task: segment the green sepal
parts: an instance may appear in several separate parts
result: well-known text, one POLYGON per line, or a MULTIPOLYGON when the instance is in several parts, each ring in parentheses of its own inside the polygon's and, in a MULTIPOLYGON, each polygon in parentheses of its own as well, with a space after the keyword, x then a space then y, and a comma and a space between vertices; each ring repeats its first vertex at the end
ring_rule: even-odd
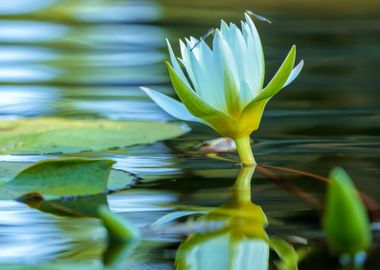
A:
POLYGON ((266 105, 269 100, 270 99, 265 99, 267 100, 262 100, 255 102, 251 102, 243 111, 240 117, 239 126, 240 133, 242 136, 251 134, 253 131, 258 129, 260 124, 263 113, 266 105))
POLYGON ((296 47, 294 44, 280 67, 272 79, 262 91, 251 103, 272 98, 275 95, 282 89, 286 82, 293 69, 295 61, 296 55, 296 47))
POLYGON ((195 116, 201 118, 212 115, 223 114, 223 113, 214 108, 210 105, 203 101, 193 90, 189 88, 177 74, 171 65, 167 61, 166 63, 172 83, 177 94, 180 99, 189 111, 195 116))
POLYGON ((263 112, 268 101, 275 95, 280 91, 286 82, 293 68, 295 60, 296 54, 296 47, 293 45, 287 56, 279 69, 272 79, 259 95, 248 104, 244 109, 240 117, 240 128, 240 133, 245 134, 249 134, 254 130, 258 129, 261 119, 263 112))

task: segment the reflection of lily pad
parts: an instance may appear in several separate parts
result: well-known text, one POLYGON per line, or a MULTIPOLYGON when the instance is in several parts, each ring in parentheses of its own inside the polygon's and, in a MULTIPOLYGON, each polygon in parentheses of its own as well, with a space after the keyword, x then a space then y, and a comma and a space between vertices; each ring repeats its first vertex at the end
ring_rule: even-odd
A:
POLYGON ((98 212, 101 219, 104 225, 108 232, 109 241, 122 242, 126 243, 132 241, 134 241, 140 238, 140 233, 137 228, 135 228, 133 224, 113 213, 107 207, 103 206, 100 207, 98 212))
POLYGON ((105 265, 112 269, 120 269, 117 266, 121 265, 125 260, 127 258, 131 258, 132 252, 140 241, 140 231, 131 223, 117 215, 113 213, 105 206, 101 206, 98 212, 99 216, 108 232, 108 246, 106 250, 103 255, 103 261, 105 265))
POLYGON ((123 147, 138 144, 152 143, 156 141, 180 136, 188 131, 188 127, 181 124, 138 121, 133 121, 89 120, 77 120, 54 118, 36 118, 34 119, 22 119, 0 122, 0 153, 24 154, 41 153, 70 153, 84 151, 98 151, 118 147, 123 147))
POLYGON ((45 212, 60 216, 87 217, 98 217, 98 208, 102 206, 109 206, 105 194, 94 195, 90 196, 82 196, 65 198, 61 198, 53 200, 45 200, 37 195, 32 194, 28 194, 18 199, 20 201, 27 204, 31 207, 35 208, 43 212, 45 212))
POLYGON ((14 199, 29 193, 35 193, 47 199, 55 199, 64 196, 75 196, 99 194, 107 191, 107 189, 117 189, 124 188, 130 185, 134 182, 134 177, 127 172, 110 170, 114 162, 112 160, 96 159, 70 158, 63 159, 55 159, 42 161, 31 165, 27 163, 4 162, 0 162, 0 172, 4 172, 8 173, 0 183, 0 199, 14 199))

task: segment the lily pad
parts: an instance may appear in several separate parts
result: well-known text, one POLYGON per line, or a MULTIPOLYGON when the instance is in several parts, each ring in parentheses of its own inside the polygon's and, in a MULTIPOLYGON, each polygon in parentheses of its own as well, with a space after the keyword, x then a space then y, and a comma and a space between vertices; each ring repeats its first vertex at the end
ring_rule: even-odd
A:
POLYGON ((72 153, 84 151, 99 151, 119 147, 124 147, 139 144, 145 144, 154 142, 179 136, 189 131, 189 127, 183 124, 140 121, 123 121, 101 120, 95 119, 79 120, 56 118, 33 118, 29 119, 8 120, 0 122, 0 153, 5 154, 36 154, 59 153, 72 153))
POLYGON ((8 173, 4 177, 0 183, 0 199, 15 199, 28 194, 37 194, 45 199, 57 199, 63 196, 72 196, 91 195, 104 193, 109 189, 119 189, 124 188, 134 183, 135 177, 127 172, 111 170, 114 161, 105 159, 62 158, 60 159, 52 159, 38 162, 32 165, 26 163, 6 162, 0 162, 0 172, 4 173, 4 171, 8 173))

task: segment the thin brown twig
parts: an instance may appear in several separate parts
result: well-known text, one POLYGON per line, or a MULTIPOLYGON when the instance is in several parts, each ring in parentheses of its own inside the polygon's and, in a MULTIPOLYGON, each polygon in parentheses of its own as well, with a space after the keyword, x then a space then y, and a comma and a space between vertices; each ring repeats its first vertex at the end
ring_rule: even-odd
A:
MULTIPOLYGON (((302 190, 291 184, 285 179, 276 174, 268 168, 292 173, 308 177, 312 179, 317 180, 325 184, 329 183, 330 180, 326 177, 315 174, 297 169, 279 166, 265 165, 257 165, 257 170, 272 181, 280 186, 286 190, 296 195, 301 198, 307 203, 311 206, 316 209, 321 210, 323 204, 317 199, 302 190)), ((370 196, 363 192, 359 190, 358 193, 370 214, 371 220, 380 220, 380 206, 378 202, 370 196)), ((234 161, 220 157, 216 154, 213 155, 208 155, 210 158, 219 159, 226 161, 234 161)))
MULTIPOLYGON (((380 206, 375 199, 363 192, 359 190, 358 189, 358 193, 370 214, 372 220, 376 220, 380 219, 380 206)), ((326 177, 296 169, 278 166, 266 165, 260 165, 263 167, 275 169, 282 171, 289 172, 309 177, 309 178, 317 180, 326 184, 330 182, 330 180, 326 177)))
POLYGON ((289 183, 287 180, 280 176, 274 173, 270 170, 260 165, 259 164, 256 168, 257 171, 269 179, 276 184, 280 186, 284 189, 294 194, 299 197, 303 200, 313 208, 317 210, 321 210, 322 208, 322 203, 317 199, 311 195, 299 188, 289 183))

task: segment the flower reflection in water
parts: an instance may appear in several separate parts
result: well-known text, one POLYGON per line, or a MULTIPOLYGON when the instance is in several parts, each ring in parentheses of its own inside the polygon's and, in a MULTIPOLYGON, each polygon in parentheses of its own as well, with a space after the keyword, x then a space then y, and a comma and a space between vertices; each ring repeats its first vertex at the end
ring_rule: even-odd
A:
POLYGON ((232 269, 236 270, 241 269, 253 269, 257 270, 264 269, 268 269, 269 263, 270 240, 265 230, 268 221, 261 207, 251 202, 251 179, 256 167, 243 167, 240 172, 234 185, 231 200, 225 204, 211 211, 207 214, 197 219, 196 222, 201 224, 209 230, 194 233, 187 237, 185 241, 181 243, 176 255, 176 269, 180 270, 189 269, 196 269, 200 270, 205 269, 232 269))
POLYGON ((196 220, 193 227, 197 228, 199 224, 203 229, 190 234, 180 245, 177 251, 176 258, 176 269, 179 270, 207 270, 217 269, 220 270, 260 270, 268 269, 270 264, 269 258, 271 249, 275 252, 280 260, 274 262, 278 270, 294 270, 298 269, 298 263, 300 259, 308 253, 307 248, 302 248, 296 251, 293 246, 283 239, 276 237, 269 236, 264 228, 269 224, 267 218, 263 210, 260 206, 253 203, 251 199, 251 180, 255 170, 255 166, 251 167, 243 167, 240 172, 233 187, 231 200, 219 207, 210 211, 196 220))

